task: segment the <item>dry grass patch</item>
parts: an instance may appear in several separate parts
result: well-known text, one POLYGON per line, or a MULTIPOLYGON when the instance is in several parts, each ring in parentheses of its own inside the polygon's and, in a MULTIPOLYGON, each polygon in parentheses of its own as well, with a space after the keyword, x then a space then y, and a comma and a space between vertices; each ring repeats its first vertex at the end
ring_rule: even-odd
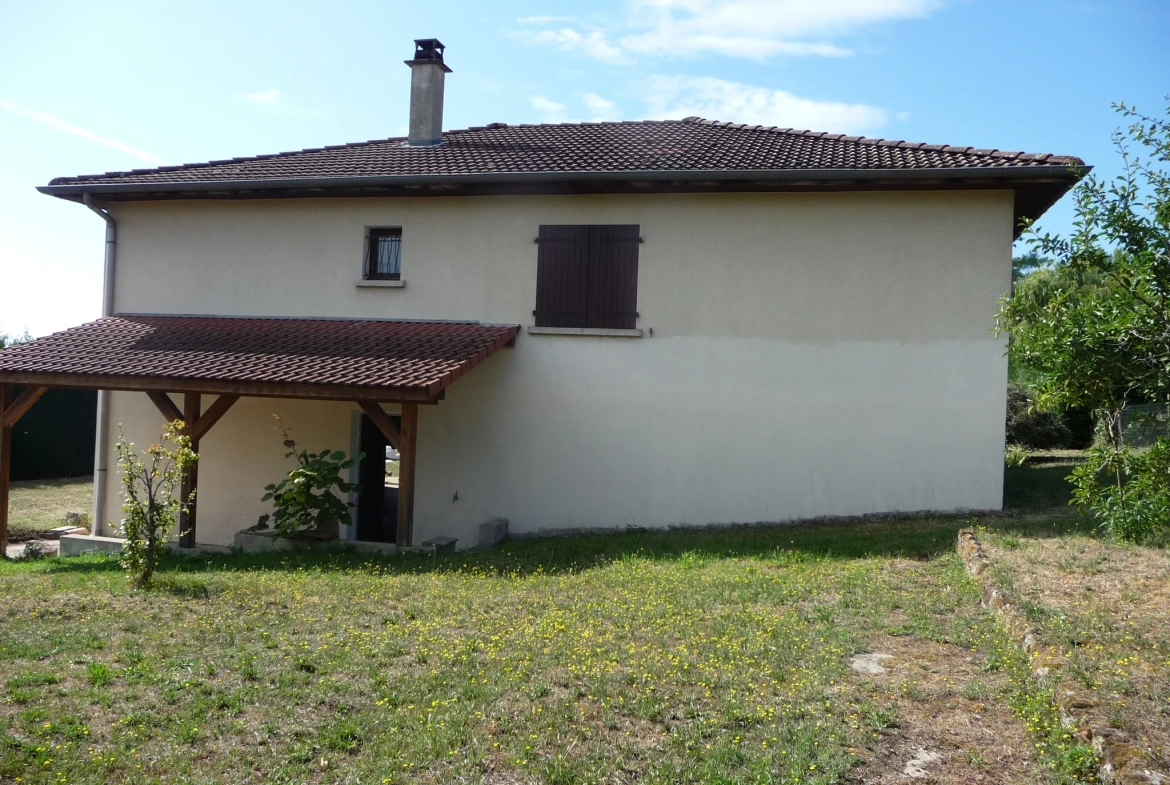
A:
POLYGON ((1017 599, 1018 606, 1046 642, 1062 649, 1069 658, 1068 673, 1099 700, 1111 725, 1127 732, 1134 742, 1160 758, 1163 770, 1170 768, 1170 553, 1163 549, 1117 544, 1086 535, 1039 538, 990 533, 983 537, 995 570, 994 579, 1017 599))
POLYGON ((876 732, 862 754, 864 761, 851 775, 850 782, 878 785, 912 782, 927 782, 949 785, 964 783, 1036 783, 1038 779, 1036 760, 1023 723, 1003 699, 1010 688, 1008 674, 1002 670, 989 671, 984 653, 917 637, 884 635, 870 641, 869 650, 886 655, 879 662, 885 672, 874 675, 857 674, 852 679, 869 692, 871 703, 858 719, 876 732))

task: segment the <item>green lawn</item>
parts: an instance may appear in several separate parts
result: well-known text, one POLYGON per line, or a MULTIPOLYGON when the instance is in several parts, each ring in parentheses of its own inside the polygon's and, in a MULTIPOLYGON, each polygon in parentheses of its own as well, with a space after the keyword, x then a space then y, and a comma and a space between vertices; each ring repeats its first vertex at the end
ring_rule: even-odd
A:
POLYGON ((12 482, 10 490, 9 529, 13 540, 24 539, 38 532, 64 525, 66 512, 75 512, 89 514, 92 507, 92 477, 12 482))
POLYGON ((1072 488, 1067 479, 1073 468, 1081 459, 1078 453, 1067 456, 1062 455, 1036 461, 1020 467, 1006 467, 1004 474, 1004 508, 1010 510, 1040 510, 1054 508, 1067 508, 1072 495, 1072 488))
MULTIPOLYGON (((1046 694, 1031 683, 1024 659, 979 604, 976 590, 953 553, 959 519, 909 519, 827 525, 630 534, 516 542, 486 553, 377 559, 341 555, 175 558, 164 564, 156 591, 132 593, 114 561, 93 557, 0 565, 0 667, 4 676, 0 780, 29 783, 146 782, 828 783, 842 781, 890 757, 896 773, 904 762, 890 751, 934 730, 940 711, 991 718, 1021 738, 1009 782, 1073 781, 1085 755, 1059 729, 1046 694), (926 651, 967 668, 971 676, 957 681, 949 667, 924 667, 899 681, 874 682, 849 671, 848 656, 880 646, 926 651)), ((1037 537, 1076 526, 1069 517, 1012 519, 1037 537)), ((958 739, 954 766, 984 772, 986 750, 958 739)))

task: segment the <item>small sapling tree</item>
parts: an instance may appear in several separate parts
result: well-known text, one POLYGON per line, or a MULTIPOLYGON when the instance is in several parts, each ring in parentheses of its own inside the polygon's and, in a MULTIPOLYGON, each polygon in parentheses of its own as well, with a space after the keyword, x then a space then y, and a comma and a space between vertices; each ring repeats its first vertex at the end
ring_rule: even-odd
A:
POLYGON ((346 494, 360 489, 360 485, 343 480, 342 474, 364 458, 364 452, 348 459, 344 451, 327 449, 316 454, 300 449, 277 415, 278 426, 284 436, 283 444, 290 450, 284 458, 295 457, 298 465, 281 481, 267 486, 262 501, 273 501, 274 513, 261 515, 257 524, 258 530, 267 528, 270 521, 278 534, 288 536, 312 532, 327 537, 336 537, 339 525, 349 525, 352 521, 348 508, 351 504, 342 501, 338 494, 346 494))
POLYGON ((179 514, 195 498, 180 499, 178 493, 184 471, 199 458, 192 449, 190 439, 182 433, 185 425, 180 421, 173 421, 164 430, 161 442, 150 446, 145 453, 145 461, 135 450, 120 430, 116 450, 123 488, 123 518, 119 530, 124 539, 122 563, 137 588, 150 588, 161 544, 175 525, 179 514))

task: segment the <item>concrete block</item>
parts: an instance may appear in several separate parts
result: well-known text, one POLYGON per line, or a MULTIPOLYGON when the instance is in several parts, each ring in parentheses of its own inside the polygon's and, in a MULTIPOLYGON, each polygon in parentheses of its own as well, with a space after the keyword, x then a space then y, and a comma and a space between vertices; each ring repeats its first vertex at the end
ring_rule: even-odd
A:
POLYGON ((86 553, 100 553, 121 554, 124 539, 120 538, 99 536, 87 536, 65 534, 60 537, 60 555, 65 556, 80 555, 86 553))
POLYGON ((432 550, 435 553, 453 553, 455 549, 457 538, 442 536, 432 538, 421 543, 421 547, 432 550))
POLYGON ((479 546, 482 548, 488 548, 496 546, 505 541, 508 537, 508 519, 500 518, 496 518, 488 521, 479 525, 479 546))

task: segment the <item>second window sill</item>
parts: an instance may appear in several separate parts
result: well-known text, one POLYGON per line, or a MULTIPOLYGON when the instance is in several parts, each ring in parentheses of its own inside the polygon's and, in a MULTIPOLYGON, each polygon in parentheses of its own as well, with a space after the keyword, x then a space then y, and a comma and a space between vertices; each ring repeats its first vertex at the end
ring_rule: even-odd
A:
POLYGON ((588 328, 576 328, 528 326, 527 333, 537 335, 569 335, 603 337, 617 337, 640 338, 644 334, 641 329, 588 328))
POLYGON ((354 281, 357 288, 405 288, 405 280, 358 279, 354 281))

